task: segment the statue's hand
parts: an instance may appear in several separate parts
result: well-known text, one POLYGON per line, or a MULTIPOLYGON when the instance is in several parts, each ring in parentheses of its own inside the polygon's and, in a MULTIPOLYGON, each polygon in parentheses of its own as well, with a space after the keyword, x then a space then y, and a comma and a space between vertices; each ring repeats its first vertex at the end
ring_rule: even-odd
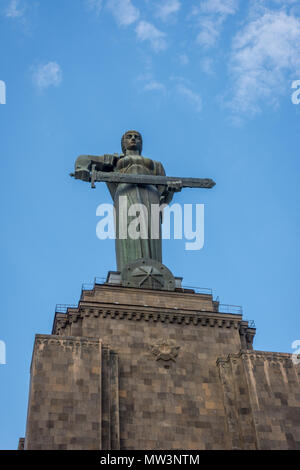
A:
POLYGON ((167 184, 167 190, 173 192, 180 192, 182 189, 182 181, 180 180, 176 181, 168 181, 167 184))
MULTIPOLYGON (((100 171, 113 171, 114 166, 116 163, 118 159, 118 154, 105 154, 100 158, 104 159, 101 161, 101 168, 96 168, 100 171)), ((97 165, 99 165, 98 162, 97 165)))

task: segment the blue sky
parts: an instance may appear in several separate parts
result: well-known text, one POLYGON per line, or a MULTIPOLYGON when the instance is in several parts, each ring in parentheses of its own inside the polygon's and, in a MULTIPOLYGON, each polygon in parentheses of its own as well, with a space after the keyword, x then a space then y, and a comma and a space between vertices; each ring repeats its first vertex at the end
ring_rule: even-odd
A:
POLYGON ((2 215, 1 247, 2 251, 0 339, 7 344, 7 365, 0 365, 0 449, 16 449, 18 438, 24 436, 28 401, 29 370, 35 333, 50 334, 56 303, 77 303, 82 284, 115 269, 114 241, 100 241, 96 236, 96 207, 111 200, 105 185, 98 184, 97 190, 91 190, 88 185, 69 178, 77 155, 120 152, 120 138, 124 131, 133 128, 142 132, 144 139, 144 155, 162 162, 168 175, 212 177, 218 185, 211 191, 187 189, 174 197, 174 203, 205 203, 205 245, 201 251, 185 251, 185 240, 164 241, 163 261, 176 276, 183 276, 185 286, 211 287, 222 303, 243 305, 245 319, 255 319, 257 330, 255 349, 292 352, 291 343, 300 338, 299 261, 299 147, 300 105, 292 103, 292 82, 300 79, 300 7, 298 1, 230 0, 0 0, 0 79, 7 84, 6 104, 0 106, 2 177, 1 191, 2 215))

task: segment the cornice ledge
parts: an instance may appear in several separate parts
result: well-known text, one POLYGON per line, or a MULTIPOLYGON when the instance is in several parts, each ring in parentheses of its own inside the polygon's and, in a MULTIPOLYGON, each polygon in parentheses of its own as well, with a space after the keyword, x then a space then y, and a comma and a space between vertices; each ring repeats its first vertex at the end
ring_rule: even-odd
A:
POLYGON ((57 334, 67 326, 78 321, 80 319, 91 317, 109 317, 112 319, 134 321, 149 321, 165 323, 174 323, 187 325, 192 324, 194 325, 224 328, 231 328, 238 329, 242 321, 242 316, 235 314, 229 314, 213 312, 185 311, 180 310, 155 308, 144 307, 144 310, 137 307, 124 308, 121 306, 112 305, 103 307, 98 307, 80 304, 78 310, 72 309, 68 310, 66 314, 56 313, 53 328, 53 335, 57 334))
POLYGON ((266 351, 250 350, 246 350, 242 349, 237 353, 233 353, 226 355, 228 356, 219 357, 216 362, 218 366, 219 366, 225 363, 229 363, 231 359, 232 360, 241 358, 245 360, 254 360, 258 359, 270 362, 282 362, 280 363, 288 362, 292 362, 293 353, 272 352, 266 351))

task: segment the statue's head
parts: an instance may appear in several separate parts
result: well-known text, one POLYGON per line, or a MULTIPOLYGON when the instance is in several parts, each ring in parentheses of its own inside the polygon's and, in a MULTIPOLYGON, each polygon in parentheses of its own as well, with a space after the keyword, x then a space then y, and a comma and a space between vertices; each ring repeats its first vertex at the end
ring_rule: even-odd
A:
POLYGON ((125 155, 127 150, 138 151, 140 156, 142 152, 142 144, 143 146, 142 138, 141 134, 137 131, 133 130, 130 130, 125 133, 122 137, 121 143, 122 149, 122 151, 125 155))

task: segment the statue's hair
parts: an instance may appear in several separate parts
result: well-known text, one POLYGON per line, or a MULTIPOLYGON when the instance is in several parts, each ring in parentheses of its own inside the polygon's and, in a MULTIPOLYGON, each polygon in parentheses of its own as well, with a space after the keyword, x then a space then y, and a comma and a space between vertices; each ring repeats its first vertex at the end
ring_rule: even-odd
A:
POLYGON ((138 131, 134 130, 127 130, 122 137, 121 142, 122 151, 125 155, 126 150, 125 143, 125 136, 129 133, 134 133, 138 134, 141 140, 141 144, 140 153, 142 153, 142 149, 143 143, 142 136, 138 131))

